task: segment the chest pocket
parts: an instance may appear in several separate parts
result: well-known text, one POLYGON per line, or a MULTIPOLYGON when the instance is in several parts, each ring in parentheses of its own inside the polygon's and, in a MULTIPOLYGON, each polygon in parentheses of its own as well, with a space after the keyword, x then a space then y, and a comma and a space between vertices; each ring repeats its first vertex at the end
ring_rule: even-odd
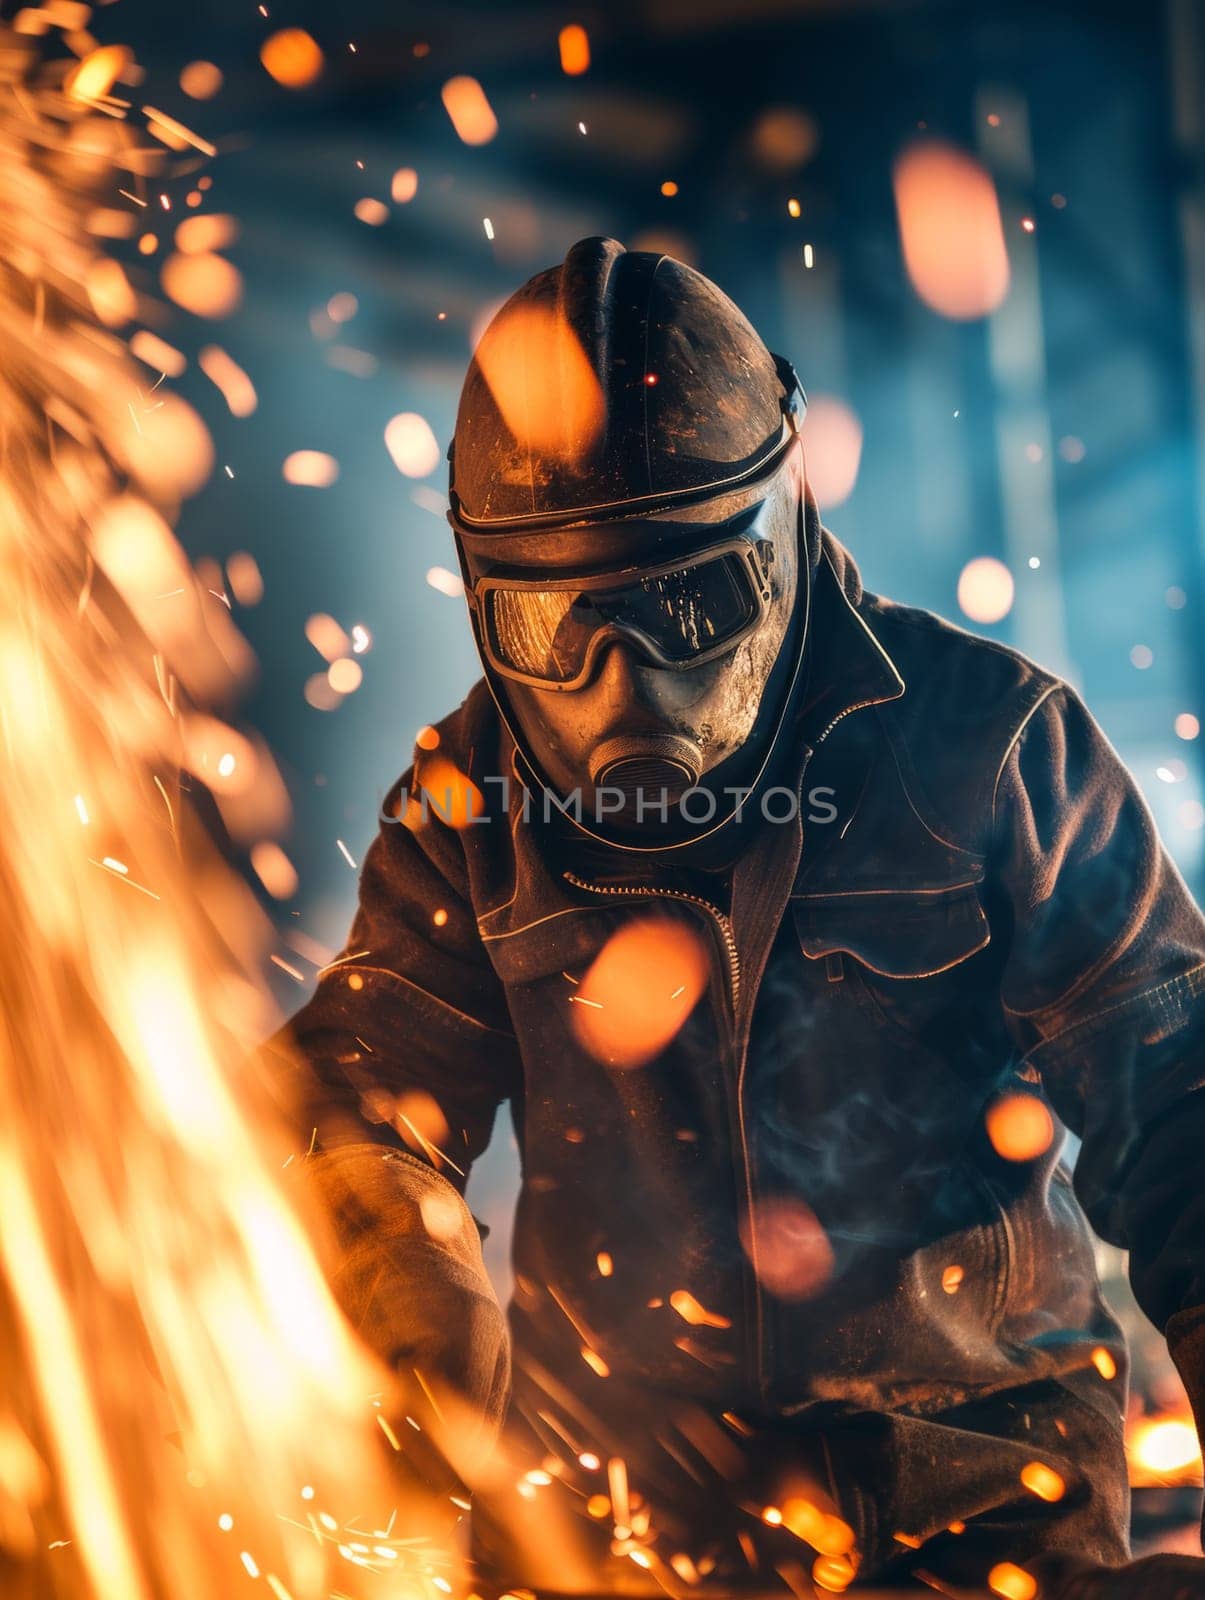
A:
POLYGON ((985 1008, 991 932, 974 880, 931 889, 886 890, 797 896, 792 900, 792 913, 802 955, 821 964, 829 984, 843 984, 885 1030, 946 1053, 953 1047, 964 1048, 969 1034, 982 1029, 998 1008, 985 1008))

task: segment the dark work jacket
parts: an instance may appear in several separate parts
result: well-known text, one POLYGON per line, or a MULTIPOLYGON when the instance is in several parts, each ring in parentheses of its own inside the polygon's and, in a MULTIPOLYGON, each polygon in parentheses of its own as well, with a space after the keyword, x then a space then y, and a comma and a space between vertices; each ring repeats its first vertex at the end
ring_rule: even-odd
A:
POLYGON ((787 730, 788 786, 803 790, 802 821, 753 827, 714 902, 670 862, 560 842, 485 777, 513 772, 513 747, 483 684, 439 728, 438 758, 473 778, 486 809, 467 827, 405 809, 415 774, 403 777, 364 865, 360 910, 344 957, 326 973, 293 1028, 322 1085, 313 1115, 323 1139, 398 1140, 397 1096, 430 1095, 450 1130, 436 1164, 458 1185, 489 1139, 499 1103, 510 1101, 524 1169, 514 1237, 516 1370, 605 1415, 604 1393, 688 1395, 714 1412, 801 1419, 840 1407, 924 1417, 1040 1381, 1088 1373, 1100 1345, 1125 1362, 1117 1329, 1100 1302, 1090 1229, 1127 1250, 1137 1297, 1158 1326, 1194 1328, 1205 1297, 1205 926, 1125 769, 1070 687, 1012 650, 863 591, 850 557, 827 533, 816 587, 811 694, 787 730), (574 1026, 573 990, 618 927, 653 910, 683 918, 707 940, 711 984, 677 1035, 655 1060, 633 1070, 605 1067, 582 1050, 574 1026), (1072 1181, 1052 1146, 1035 1160, 1002 1160, 985 1134, 985 1111, 1006 1091, 1037 1093, 1083 1142, 1072 1181), (774 1207, 802 1199, 823 1228, 832 1270, 807 1298, 778 1297, 753 1268, 759 1251, 783 1252, 774 1207), (685 1320, 669 1301, 684 1289, 710 1316, 685 1320))

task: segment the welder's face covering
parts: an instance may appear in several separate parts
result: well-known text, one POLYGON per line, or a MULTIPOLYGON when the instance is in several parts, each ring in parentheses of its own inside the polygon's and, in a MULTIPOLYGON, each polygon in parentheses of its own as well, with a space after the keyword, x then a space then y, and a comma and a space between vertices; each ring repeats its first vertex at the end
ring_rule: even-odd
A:
POLYGON ((708 522, 685 550, 647 565, 579 576, 557 570, 478 582, 475 594, 479 642, 524 753, 536 773, 561 800, 581 791, 583 812, 611 832, 662 827, 685 791, 722 777, 725 784, 748 783, 763 749, 758 734, 775 720, 799 641, 793 623, 798 588, 801 482, 791 461, 769 484, 663 520, 708 522))

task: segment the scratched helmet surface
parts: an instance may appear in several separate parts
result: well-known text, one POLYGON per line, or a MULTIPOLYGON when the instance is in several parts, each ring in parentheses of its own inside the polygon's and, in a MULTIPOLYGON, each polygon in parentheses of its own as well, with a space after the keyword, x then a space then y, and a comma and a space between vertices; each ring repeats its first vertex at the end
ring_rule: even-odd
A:
POLYGON ((771 353, 734 302, 704 275, 669 256, 628 250, 610 238, 580 240, 558 266, 537 274, 501 307, 479 342, 463 386, 452 454, 451 519, 456 530, 480 535, 638 516, 734 489, 766 472, 790 441, 783 417, 794 405, 792 374, 771 353))

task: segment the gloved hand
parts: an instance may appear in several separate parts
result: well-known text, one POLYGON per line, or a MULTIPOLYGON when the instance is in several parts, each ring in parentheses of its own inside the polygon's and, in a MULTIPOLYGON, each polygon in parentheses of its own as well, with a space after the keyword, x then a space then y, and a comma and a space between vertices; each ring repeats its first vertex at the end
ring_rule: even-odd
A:
POLYGON ((1037 1600, 1205 1600, 1205 1558, 1171 1555, 1153 1555, 1116 1567, 1104 1567, 1067 1557, 1052 1558, 1033 1570, 1038 1581, 1037 1600))
MULTIPOLYGON (((332 1276, 332 1288, 345 1314, 369 1347, 398 1375, 402 1387, 398 1408, 416 1419, 461 1477, 469 1475, 495 1442, 509 1398, 510 1358, 507 1324, 485 1269, 477 1227, 460 1193, 422 1160, 376 1143, 344 1145, 310 1156, 305 1166, 335 1224, 340 1256, 332 1276)), ((410 1455, 416 1454, 413 1438, 405 1440, 410 1455)))
MULTIPOLYGON (((1199 1437, 1205 1438, 1205 1305, 1182 1310, 1173 1315, 1167 1324, 1165 1331, 1169 1352, 1177 1368, 1192 1406, 1199 1437)), ((1205 1541, 1205 1524, 1203 1524, 1203 1541, 1205 1541)))

